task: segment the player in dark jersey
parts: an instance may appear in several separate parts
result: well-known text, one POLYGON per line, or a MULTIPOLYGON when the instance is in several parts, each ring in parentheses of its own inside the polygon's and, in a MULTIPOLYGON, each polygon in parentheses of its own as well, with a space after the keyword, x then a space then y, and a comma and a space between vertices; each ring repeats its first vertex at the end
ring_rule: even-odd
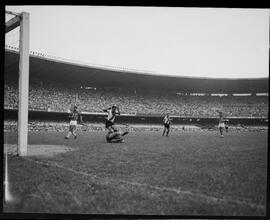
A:
POLYGON ((164 124, 164 128, 162 136, 166 135, 165 134, 165 131, 166 133, 167 138, 170 131, 170 127, 171 119, 168 113, 167 113, 164 118, 163 120, 164 124))
POLYGON ((110 132, 112 128, 113 131, 114 129, 114 123, 116 116, 116 115, 120 115, 120 112, 118 107, 114 105, 111 107, 103 110, 103 111, 108 113, 108 114, 105 124, 106 130, 107 128, 110 132))
POLYGON ((114 130, 110 130, 107 134, 106 137, 106 141, 109 143, 123 143, 124 141, 123 136, 127 135, 128 133, 128 131, 123 132, 123 133, 115 129, 114 130))
POLYGON ((228 132, 229 124, 228 126, 229 120, 227 118, 225 121, 225 126, 226 134, 228 132))
POLYGON ((77 105, 76 107, 75 105, 69 116, 70 122, 69 128, 69 132, 68 133, 66 137, 65 135, 65 139, 68 139, 72 133, 72 136, 73 134, 75 140, 77 137, 76 132, 75 134, 77 124, 80 123, 82 123, 82 117, 80 113, 77 109, 77 105))

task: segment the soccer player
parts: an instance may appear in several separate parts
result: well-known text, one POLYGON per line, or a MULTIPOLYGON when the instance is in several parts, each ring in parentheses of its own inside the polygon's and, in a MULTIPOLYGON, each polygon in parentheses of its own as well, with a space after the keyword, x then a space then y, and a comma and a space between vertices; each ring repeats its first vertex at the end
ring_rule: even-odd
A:
POLYGON ((109 131, 106 136, 106 141, 109 143, 123 143, 124 141, 123 136, 127 135, 128 133, 128 131, 123 132, 123 133, 119 131, 114 128, 114 129, 109 130, 109 131))
POLYGON ((78 138, 77 137, 76 132, 75 134, 77 123, 78 125, 78 121, 79 119, 81 123, 82 122, 82 118, 80 113, 77 109, 77 106, 75 105, 69 116, 70 120, 69 131, 67 135, 66 137, 65 135, 65 139, 68 139, 72 133, 73 137, 74 135, 74 139, 78 138))
POLYGON ((229 120, 227 118, 225 121, 225 128, 226 132, 228 132, 228 128, 229 128, 228 124, 229 120))
POLYGON ((219 113, 219 122, 218 126, 220 133, 220 134, 223 139, 224 135, 223 137, 223 132, 225 128, 225 119, 222 112, 220 110, 219 113))
POLYGON ((120 115, 120 112, 118 107, 114 105, 110 108, 104 109, 103 111, 108 113, 108 115, 106 121, 105 126, 108 130, 109 131, 113 131, 114 129, 114 121, 116 117, 116 115, 120 115))
POLYGON ((166 134, 167 138, 170 131, 170 127, 171 119, 168 113, 167 113, 164 118, 163 120, 164 124, 164 128, 162 136, 164 136, 165 132, 166 132, 166 134))

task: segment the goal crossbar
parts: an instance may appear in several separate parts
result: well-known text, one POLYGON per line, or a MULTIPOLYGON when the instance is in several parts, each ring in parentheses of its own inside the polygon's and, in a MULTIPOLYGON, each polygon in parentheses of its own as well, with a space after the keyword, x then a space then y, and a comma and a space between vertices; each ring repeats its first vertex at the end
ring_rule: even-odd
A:
POLYGON ((15 16, 15 17, 11 19, 7 22, 6 21, 5 28, 5 32, 6 34, 17 27, 20 26, 21 18, 19 16, 15 16))

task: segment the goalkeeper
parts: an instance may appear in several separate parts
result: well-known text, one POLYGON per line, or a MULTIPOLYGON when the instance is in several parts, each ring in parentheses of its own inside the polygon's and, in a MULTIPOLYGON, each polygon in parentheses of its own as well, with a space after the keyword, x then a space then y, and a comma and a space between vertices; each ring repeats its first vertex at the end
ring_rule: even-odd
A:
POLYGON ((128 131, 123 132, 123 133, 120 131, 119 131, 112 126, 109 129, 109 131, 106 136, 106 139, 107 143, 123 143, 124 141, 123 136, 127 135, 128 133, 128 131))

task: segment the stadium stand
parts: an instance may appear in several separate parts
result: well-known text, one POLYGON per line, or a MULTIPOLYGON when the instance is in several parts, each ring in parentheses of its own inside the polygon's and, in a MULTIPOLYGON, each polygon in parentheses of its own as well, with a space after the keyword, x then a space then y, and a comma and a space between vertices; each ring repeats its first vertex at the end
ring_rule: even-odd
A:
MULTIPOLYGON (((193 117, 212 117, 216 115, 216 110, 220 108, 227 116, 248 117, 268 117, 268 96, 241 96, 237 97, 231 96, 222 97, 216 96, 201 96, 179 95, 175 93, 140 91, 115 89, 111 88, 96 88, 86 89, 81 87, 76 84, 72 84, 35 80, 31 80, 29 90, 29 109, 34 110, 66 112, 76 103, 79 107, 81 111, 88 112, 99 112, 115 103, 120 105, 121 112, 127 114, 160 114, 167 112, 173 115, 193 117)), ((4 108, 8 109, 18 109, 18 86, 16 81, 9 80, 5 82, 4 108)))

